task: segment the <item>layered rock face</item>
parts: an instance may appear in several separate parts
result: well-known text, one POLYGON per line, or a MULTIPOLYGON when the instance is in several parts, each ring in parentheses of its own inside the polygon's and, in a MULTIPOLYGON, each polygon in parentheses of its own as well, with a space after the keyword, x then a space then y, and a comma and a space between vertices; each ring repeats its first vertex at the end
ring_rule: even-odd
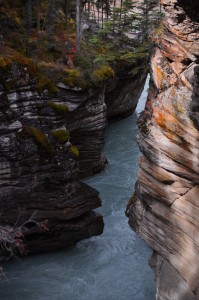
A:
POLYGON ((109 120, 112 120, 129 116, 135 111, 137 104, 143 90, 147 74, 147 71, 143 73, 143 68, 139 73, 132 77, 131 78, 123 76, 118 76, 114 79, 111 82, 106 88, 105 99, 107 107, 107 116, 109 120))
POLYGON ((139 131, 138 136, 138 141, 142 154, 140 161, 140 167, 134 195, 129 203, 128 212, 130 226, 153 248, 154 252, 151 263, 156 275, 157 292, 156 299, 160 300, 186 300, 199 299, 199 175, 199 67, 198 63, 199 55, 199 3, 196 1, 162 0, 161 3, 165 13, 163 28, 158 28, 154 38, 155 45, 151 61, 151 79, 149 93, 145 109, 141 115, 138 122, 139 131))
POLYGON ((130 115, 135 111, 138 101, 143 90, 147 74, 147 72, 143 73, 142 69, 136 76, 129 78, 115 76, 106 84, 103 87, 86 92, 75 90, 77 91, 70 90, 63 84, 58 84, 59 90, 57 100, 65 103, 69 108, 70 112, 66 114, 65 123, 71 134, 71 142, 77 146, 80 155, 78 159, 79 167, 78 177, 81 178, 91 176, 103 170, 107 162, 103 152, 105 132, 105 128, 108 121, 126 117, 130 115))
POLYGON ((78 153, 76 148, 68 141, 69 129, 71 136, 78 126, 83 130, 83 124, 85 127, 101 128, 102 133, 106 122, 103 106, 103 97, 98 93, 88 106, 86 95, 79 94, 75 97, 72 91, 67 93, 67 97, 60 92, 59 97, 50 100, 45 97, 45 91, 41 97, 37 92, 34 81, 29 78, 26 68, 12 63, 10 71, 5 74, 1 87, 0 120, 0 199, 1 225, 19 226, 23 224, 23 232, 25 236, 26 249, 28 253, 34 253, 53 250, 63 247, 73 245, 81 239, 103 233, 103 217, 91 211, 100 206, 101 202, 97 191, 82 183, 77 180, 78 168, 78 153), (74 119, 72 124, 70 116, 74 111, 80 111, 83 104, 85 104, 82 113, 76 116, 80 119, 74 119), (99 118, 92 114, 100 107, 102 122, 97 122, 99 118), (5 89, 8 83, 15 88, 5 89), (80 117, 84 117, 84 123, 80 117))
POLYGON ((78 163, 78 177, 85 177, 90 176, 104 169, 106 162, 103 152, 104 142, 104 137, 105 129, 107 122, 106 106, 104 96, 104 88, 101 89, 101 91, 97 90, 92 90, 91 92, 75 91, 67 89, 63 84, 59 84, 59 91, 57 99, 58 103, 60 101, 65 103, 69 109, 69 113, 65 114, 65 123, 67 128, 71 134, 71 142, 77 146, 79 152, 78 163))
MULTIPOLYGON (((105 86, 100 89, 94 89, 86 91, 76 88, 70 89, 62 83, 58 84, 58 94, 49 97, 47 90, 43 90, 38 93, 38 88, 34 76, 31 77, 26 66, 19 63, 7 61, 8 66, 1 64, 0 90, 0 196, 1 226, 22 227, 27 253, 34 253, 45 252, 72 245, 82 239, 95 235, 101 234, 103 230, 103 220, 101 215, 92 211, 101 205, 101 201, 96 190, 78 181, 79 178, 90 176, 102 170, 107 162, 103 154, 105 130, 107 122, 107 109, 105 101, 105 86)), ((120 105, 120 116, 125 116, 126 111, 135 108, 145 79, 143 76, 134 96, 124 101, 124 106, 120 105)), ((128 94, 133 93, 134 85, 128 83, 121 88, 128 86, 128 94)), ((117 93, 112 99, 112 103, 118 102, 117 93)), ((122 94, 119 99, 122 103, 122 94)), ((118 87, 114 84, 114 88, 118 87)))

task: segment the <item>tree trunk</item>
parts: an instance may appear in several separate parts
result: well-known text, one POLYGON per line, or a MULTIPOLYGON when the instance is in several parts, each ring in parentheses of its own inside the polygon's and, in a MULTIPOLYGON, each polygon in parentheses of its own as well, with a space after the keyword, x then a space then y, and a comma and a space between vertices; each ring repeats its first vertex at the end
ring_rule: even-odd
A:
MULTIPOLYGON (((115 12, 114 10, 113 17, 113 28, 112 26, 113 36, 115 32, 115 12)), ((116 0, 114 0, 113 4, 113 8, 117 7, 116 6, 116 0)))
POLYGON ((65 0, 64 10, 66 18, 66 27, 68 30, 68 24, 69 10, 69 1, 67 0, 65 0))
POLYGON ((121 0, 120 3, 120 8, 119 21, 119 27, 121 27, 122 15, 123 4, 123 0, 121 0))
POLYGON ((36 11, 37 25, 37 30, 40 30, 40 0, 37 0, 36 5, 36 11))
POLYGON ((26 0, 25 7, 25 16, 27 29, 29 29, 30 30, 32 26, 32 0, 26 0))
POLYGON ((80 6, 80 0, 76 0, 76 49, 77 53, 80 53, 80 49, 81 35, 81 21, 80 6))
POLYGON ((90 18, 90 0, 88 3, 88 21, 90 18))
POLYGON ((48 0, 48 6, 46 14, 44 21, 44 28, 48 31, 50 31, 50 27, 53 27, 49 25, 52 24, 53 17, 54 11, 54 0, 48 0))
POLYGON ((103 0, 102 1, 102 30, 104 26, 104 4, 103 0))

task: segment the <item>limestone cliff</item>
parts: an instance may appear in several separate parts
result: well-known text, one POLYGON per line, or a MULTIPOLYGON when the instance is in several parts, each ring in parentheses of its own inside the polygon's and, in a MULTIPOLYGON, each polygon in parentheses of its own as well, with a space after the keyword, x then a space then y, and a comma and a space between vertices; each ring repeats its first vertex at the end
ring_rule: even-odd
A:
POLYGON ((151 262, 156 274, 157 294, 156 299, 160 300, 186 300, 199 299, 199 220, 198 216, 199 210, 199 133, 198 129, 199 119, 199 67, 198 63, 199 55, 199 1, 161 0, 161 5, 165 15, 162 26, 156 29, 153 39, 155 44, 151 60, 151 82, 146 106, 138 121, 138 141, 142 154, 140 161, 140 167, 134 195, 128 205, 128 212, 130 226, 153 248, 154 252, 151 262))

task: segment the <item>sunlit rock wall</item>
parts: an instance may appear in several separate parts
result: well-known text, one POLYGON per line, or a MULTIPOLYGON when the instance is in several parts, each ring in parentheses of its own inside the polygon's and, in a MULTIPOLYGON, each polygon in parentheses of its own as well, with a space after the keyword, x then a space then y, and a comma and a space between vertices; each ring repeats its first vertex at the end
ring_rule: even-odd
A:
POLYGON ((157 289, 156 300, 186 300, 199 299, 199 133, 198 129, 199 121, 199 67, 198 63, 199 55, 199 1, 161 0, 161 6, 165 14, 163 25, 156 29, 153 37, 154 41, 154 47, 151 59, 151 79, 148 97, 145 109, 138 121, 138 141, 142 155, 139 162, 140 166, 134 195, 129 203, 127 211, 130 225, 154 250, 151 265, 155 270, 157 289))

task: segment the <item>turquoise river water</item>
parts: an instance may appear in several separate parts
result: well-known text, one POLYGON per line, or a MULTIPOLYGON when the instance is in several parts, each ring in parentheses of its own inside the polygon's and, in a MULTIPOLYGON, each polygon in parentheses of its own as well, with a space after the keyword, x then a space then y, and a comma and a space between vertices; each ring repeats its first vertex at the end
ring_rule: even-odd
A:
POLYGON ((5 267, 5 272, 7 277, 7 281, 0 281, 0 300, 155 300, 155 291, 154 276, 152 271, 148 265, 148 260, 152 252, 141 239, 129 228, 127 219, 124 212, 128 201, 132 193, 138 168, 137 161, 140 154, 136 140, 136 120, 145 103, 147 83, 141 97, 136 111, 134 115, 122 120, 109 125, 106 132, 106 139, 105 152, 109 162, 108 167, 101 173, 84 181, 97 189, 100 193, 103 205, 98 211, 103 214, 105 225, 104 233, 100 236, 94 237, 80 242, 74 247, 70 249, 51 254, 28 257, 17 261, 8 263, 5 267))

